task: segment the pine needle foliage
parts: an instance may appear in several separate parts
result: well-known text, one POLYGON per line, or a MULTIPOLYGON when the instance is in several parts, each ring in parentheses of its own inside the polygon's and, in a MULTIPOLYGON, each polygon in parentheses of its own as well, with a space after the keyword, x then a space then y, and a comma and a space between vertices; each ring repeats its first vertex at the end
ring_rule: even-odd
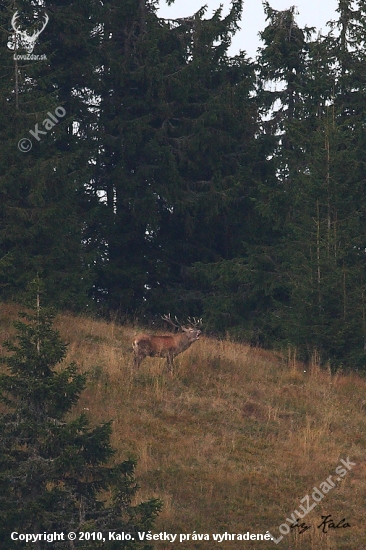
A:
MULTIPOLYGON (((37 306, 29 313, 21 313, 21 319, 14 323, 17 332, 15 338, 4 343, 7 352, 0 360, 9 369, 0 375, 0 397, 5 411, 0 418, 0 545, 6 549, 26 547, 26 542, 11 541, 11 532, 40 534, 57 532, 65 534, 65 540, 53 542, 54 548, 89 548, 91 541, 67 540, 67 532, 102 532, 106 542, 93 540, 93 548, 120 549, 120 543, 109 539, 109 531, 130 533, 137 539, 137 531, 149 530, 160 508, 160 502, 155 499, 133 506, 138 487, 134 476, 135 462, 130 460, 111 466, 107 464, 115 453, 110 443, 112 427, 110 421, 92 428, 85 413, 72 420, 65 418, 77 401, 86 384, 86 376, 79 373, 76 364, 62 365, 67 347, 53 327, 53 314, 37 306)), ((136 542, 126 542, 124 548, 147 549, 152 547, 136 542)), ((46 540, 38 540, 33 546, 39 550, 50 546, 46 540)))

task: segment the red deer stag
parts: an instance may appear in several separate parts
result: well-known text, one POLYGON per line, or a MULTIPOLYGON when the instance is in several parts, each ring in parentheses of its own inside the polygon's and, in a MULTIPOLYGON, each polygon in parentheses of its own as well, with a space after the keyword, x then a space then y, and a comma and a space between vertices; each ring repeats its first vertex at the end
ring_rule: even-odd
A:
POLYGON ((183 326, 179 325, 176 316, 175 319, 176 323, 173 322, 170 316, 165 315, 161 318, 183 332, 175 335, 162 335, 162 336, 142 334, 138 335, 134 338, 132 346, 134 353, 134 366, 138 368, 145 357, 165 357, 167 360, 167 366, 172 372, 174 364, 172 359, 190 347, 195 341, 199 339, 201 332, 197 327, 202 325, 202 320, 193 318, 188 320, 188 326, 183 326))

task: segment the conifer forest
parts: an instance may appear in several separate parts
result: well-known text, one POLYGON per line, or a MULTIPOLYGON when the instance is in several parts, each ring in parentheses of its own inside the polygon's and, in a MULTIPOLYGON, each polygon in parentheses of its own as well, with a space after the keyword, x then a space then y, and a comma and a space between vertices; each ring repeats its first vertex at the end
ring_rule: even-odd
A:
POLYGON ((263 2, 266 19, 257 56, 253 60, 243 51, 236 55, 228 53, 233 36, 241 25, 243 0, 233 0, 227 16, 220 7, 213 14, 199 4, 191 17, 169 20, 158 16, 158 0, 2 0, 0 7, 0 300, 22 302, 36 276, 43 283, 43 301, 61 309, 150 324, 165 314, 202 317, 206 334, 223 335, 266 348, 293 348, 306 361, 316 350, 325 365, 363 370, 366 365, 366 4, 362 1, 339 0, 335 19, 323 31, 298 25, 294 6, 280 12, 263 2))

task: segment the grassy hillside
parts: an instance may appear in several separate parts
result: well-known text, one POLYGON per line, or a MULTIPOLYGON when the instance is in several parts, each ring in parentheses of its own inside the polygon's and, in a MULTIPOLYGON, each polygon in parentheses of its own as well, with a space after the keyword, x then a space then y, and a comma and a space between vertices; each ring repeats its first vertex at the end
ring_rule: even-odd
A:
MULTIPOLYGON (((137 330, 87 318, 62 315, 57 318, 57 327, 69 347, 67 361, 76 361, 81 370, 89 372, 89 383, 74 413, 87 408, 93 423, 114 419, 113 445, 118 449, 117 458, 137 457, 141 500, 155 495, 164 501, 164 508, 157 522, 155 532, 210 534, 210 542, 157 543, 158 548, 200 548, 208 550, 221 546, 233 550, 245 548, 316 549, 360 550, 366 547, 365 509, 366 505, 365 451, 366 443, 366 381, 355 375, 331 374, 320 369, 316 361, 305 367, 293 359, 235 343, 203 338, 176 359, 176 369, 173 376, 164 372, 164 359, 145 359, 137 373, 132 368, 131 341, 137 330), (240 541, 214 542, 212 533, 265 533, 269 530, 276 538, 280 536, 278 528, 299 506, 301 499, 321 485, 331 474, 336 485, 302 521, 311 527, 302 534, 295 528, 277 545, 272 542, 240 541), (344 518, 351 527, 332 529, 326 534, 316 527, 330 513, 335 525, 344 518), (344 476, 338 476, 334 470, 348 457, 355 464, 344 476)), ((0 316, 1 335, 4 340, 12 331, 11 322, 16 316, 16 306, 2 305, 0 316)))

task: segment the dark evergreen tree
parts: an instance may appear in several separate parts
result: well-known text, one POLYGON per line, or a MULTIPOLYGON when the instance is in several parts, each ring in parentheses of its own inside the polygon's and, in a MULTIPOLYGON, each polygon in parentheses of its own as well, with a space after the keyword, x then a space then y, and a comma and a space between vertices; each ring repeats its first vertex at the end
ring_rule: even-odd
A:
POLYGON ((253 215, 252 197, 255 178, 255 167, 259 157, 259 152, 255 138, 258 127, 258 116, 256 102, 252 96, 255 84, 254 66, 243 53, 230 59, 227 52, 232 36, 237 29, 242 7, 242 2, 233 2, 231 11, 227 17, 222 17, 221 9, 217 10, 211 19, 203 20, 203 9, 189 21, 183 21, 176 31, 188 39, 186 68, 182 71, 183 82, 180 88, 180 94, 185 93, 182 110, 180 97, 175 98, 162 136, 176 165, 176 177, 179 183, 179 193, 175 202, 167 203, 161 211, 161 223, 158 237, 162 250, 166 250, 166 258, 161 265, 164 271, 151 297, 158 304, 165 304, 165 309, 173 309, 179 314, 199 313, 206 301, 200 282, 195 279, 191 267, 198 261, 205 273, 211 273, 217 263, 241 255, 246 244, 252 237, 256 221, 253 215))
MULTIPOLYGON (((324 72, 328 78, 317 78, 323 89, 323 100, 317 102, 317 115, 311 139, 312 147, 307 157, 311 185, 307 187, 305 202, 300 200, 303 204, 307 220, 300 221, 297 228, 304 234, 307 229, 308 237, 308 273, 311 277, 305 275, 303 267, 298 273, 308 284, 307 292, 299 280, 294 288, 293 310, 302 310, 306 329, 298 330, 303 342, 314 343, 325 359, 354 368, 364 368, 366 359, 365 352, 365 293, 363 259, 365 236, 365 165, 363 161, 364 131, 363 109, 365 89, 364 20, 364 9, 362 1, 355 6, 350 2, 339 1, 339 21, 333 23, 328 36, 324 38, 322 46, 324 72), (337 26, 336 34, 331 30, 337 26), (302 301, 297 299, 302 293, 302 301)), ((302 323, 299 317, 293 327, 302 323)), ((297 261, 298 266, 305 265, 304 257, 301 264, 297 261)))
MULTIPOLYGON (((0 375, 0 394, 4 411, 0 418, 0 543, 5 549, 29 547, 25 542, 11 540, 10 533, 35 533, 102 532, 106 542, 98 540, 74 540, 54 541, 51 546, 58 548, 121 548, 121 542, 109 541, 108 531, 123 531, 132 535, 136 541, 123 543, 124 548, 151 548, 145 543, 140 543, 136 532, 150 529, 160 507, 158 500, 151 500, 135 506, 130 505, 138 489, 134 475, 135 463, 130 460, 111 466, 107 465, 114 452, 110 444, 111 426, 109 422, 91 429, 85 413, 72 420, 66 420, 65 416, 77 401, 85 385, 85 375, 80 374, 75 364, 61 367, 67 348, 52 326, 53 316, 38 306, 32 313, 22 315, 24 321, 16 321, 17 337, 5 343, 7 354, 2 359, 10 371, 0 375)), ((45 540, 40 540, 33 545, 37 549, 48 548, 50 543, 45 540)))
MULTIPOLYGON (((281 102, 288 86, 279 92, 281 103, 277 109, 272 100, 273 110, 268 123, 278 135, 279 142, 270 159, 276 169, 276 183, 274 187, 263 185, 260 203, 262 210, 271 215, 274 225, 280 226, 282 234, 272 253, 277 265, 275 275, 285 282, 287 299, 278 303, 277 315, 283 340, 298 347, 306 358, 317 348, 323 360, 352 367, 361 367, 365 364, 364 285, 362 252, 364 239, 364 177, 363 156, 359 147, 363 140, 362 108, 364 89, 362 82, 364 71, 360 70, 364 62, 361 45, 363 38, 360 12, 352 10, 351 3, 339 2, 339 33, 311 40, 309 34, 300 49, 294 43, 292 65, 271 54, 276 41, 273 36, 261 53, 266 61, 270 78, 275 77, 278 66, 290 67, 290 77, 296 85, 296 101, 281 102), (293 64, 297 48, 302 57, 301 70, 293 64)), ((261 36, 271 37, 267 29, 261 36)), ((273 25, 279 19, 276 11, 273 25)), ((284 37, 291 35, 288 28, 284 37)), ((297 25, 291 21, 291 30, 297 25)))
POLYGON ((105 193, 106 204, 104 220, 106 255, 99 265, 100 275, 96 288, 98 297, 110 307, 130 311, 142 308, 153 313, 170 310, 182 315, 197 313, 200 307, 197 285, 188 275, 188 268, 198 261, 212 262, 235 255, 241 248, 242 236, 250 225, 251 202, 249 198, 252 181, 251 169, 256 152, 253 138, 258 127, 255 103, 250 96, 254 88, 254 68, 242 54, 230 60, 227 53, 231 37, 237 28, 242 6, 242 1, 234 1, 229 15, 222 18, 221 9, 217 10, 211 19, 203 19, 204 10, 199 10, 193 17, 168 22, 157 18, 154 3, 131 1, 122 4, 112 1, 105 3, 106 22, 102 43, 103 60, 102 65, 100 122, 102 128, 95 181, 98 191, 105 193))
MULTIPOLYGON (((87 184, 90 179, 91 140, 87 142, 86 128, 91 126, 91 112, 89 108, 90 79, 85 75, 93 75, 90 50, 93 44, 94 19, 89 17, 87 3, 46 2, 42 7, 36 2, 23 2, 17 4, 18 15, 17 26, 31 34, 31 28, 37 28, 47 12, 49 20, 35 47, 34 54, 47 58, 39 60, 14 59, 14 54, 22 56, 27 53, 20 43, 16 50, 1 48, 1 114, 0 135, 2 143, 0 189, 1 196, 0 239, 0 285, 2 298, 19 298, 38 272, 47 287, 47 296, 53 303, 63 307, 80 309, 88 303, 88 294, 92 286, 91 268, 93 260, 85 250, 87 236, 84 235, 88 214, 98 203, 88 192, 87 184), (75 28, 80 23, 77 34, 75 28), (23 152, 31 146, 32 150, 23 152)), ((10 24, 15 11, 14 2, 3 2, 0 12, 2 43, 14 47, 14 32, 10 24)))
MULTIPOLYGON (((209 19, 204 19, 204 8, 185 20, 165 21, 156 16, 156 2, 133 0, 126 2, 62 2, 47 0, 41 9, 31 2, 19 5, 24 24, 33 25, 32 13, 47 11, 50 20, 37 47, 37 53, 47 53, 48 61, 40 63, 22 63, 14 70, 10 51, 5 63, 2 98, 6 112, 3 135, 10 147, 13 140, 5 123, 14 117, 17 136, 24 136, 59 105, 66 111, 66 116, 27 154, 15 150, 3 163, 3 201, 0 231, 2 297, 19 297, 37 272, 42 278, 52 302, 64 307, 79 308, 86 304, 88 295, 92 294, 99 306, 131 312, 141 309, 153 313, 168 309, 184 315, 198 313, 202 306, 202 294, 188 270, 196 262, 215 263, 241 253, 243 240, 253 226, 252 188, 254 184, 253 167, 258 161, 258 149, 254 137, 258 130, 256 103, 252 96, 255 82, 254 67, 243 54, 230 59, 227 52, 233 34, 237 29, 242 7, 241 0, 234 1, 229 14, 223 18, 221 8, 209 19)), ((11 20, 13 6, 9 3, 8 10, 3 10, 4 30, 11 20)))
MULTIPOLYGON (((314 80, 312 73, 312 34, 314 29, 306 27, 302 29, 297 24, 295 7, 282 11, 273 10, 266 1, 264 7, 268 24, 261 34, 264 45, 259 51, 258 60, 259 73, 258 94, 263 120, 263 138, 272 149, 267 152, 268 171, 260 182, 257 206, 263 217, 263 222, 271 226, 264 242, 251 251, 249 264, 254 275, 251 285, 266 296, 266 301, 260 300, 267 308, 267 312, 256 318, 263 323, 257 329, 263 336, 264 342, 271 343, 286 340, 294 344, 286 329, 292 324, 289 318, 293 312, 292 293, 294 289, 294 268, 296 272, 296 227, 304 218, 304 207, 301 203, 305 190, 309 184, 309 163, 312 153, 311 142, 314 132, 319 97, 313 97, 320 90, 313 90, 314 80)), ((304 240, 299 240, 299 249, 303 252, 304 240)), ((320 82, 315 78, 317 87, 320 82)))
MULTIPOLYGON (((202 263, 195 265, 196 275, 208 295, 204 302, 204 316, 213 328, 226 330, 255 344, 272 344, 279 338, 283 337, 281 312, 289 297, 289 286, 284 273, 280 249, 288 229, 287 225, 292 207, 291 197, 288 191, 301 162, 301 150, 296 141, 297 124, 303 110, 302 90, 306 71, 307 45, 306 39, 311 33, 310 29, 300 29, 295 20, 295 8, 283 11, 273 10, 268 3, 264 3, 268 24, 262 35, 265 45, 261 50, 257 65, 258 81, 255 105, 262 117, 257 133, 251 137, 251 162, 247 163, 249 170, 242 185, 247 191, 246 207, 241 203, 241 211, 249 223, 243 226, 235 215, 232 217, 241 245, 230 258, 224 258, 206 268, 202 263), (252 184, 248 188, 248 174, 252 184)), ((230 214, 235 213, 235 207, 230 207, 230 214)))

